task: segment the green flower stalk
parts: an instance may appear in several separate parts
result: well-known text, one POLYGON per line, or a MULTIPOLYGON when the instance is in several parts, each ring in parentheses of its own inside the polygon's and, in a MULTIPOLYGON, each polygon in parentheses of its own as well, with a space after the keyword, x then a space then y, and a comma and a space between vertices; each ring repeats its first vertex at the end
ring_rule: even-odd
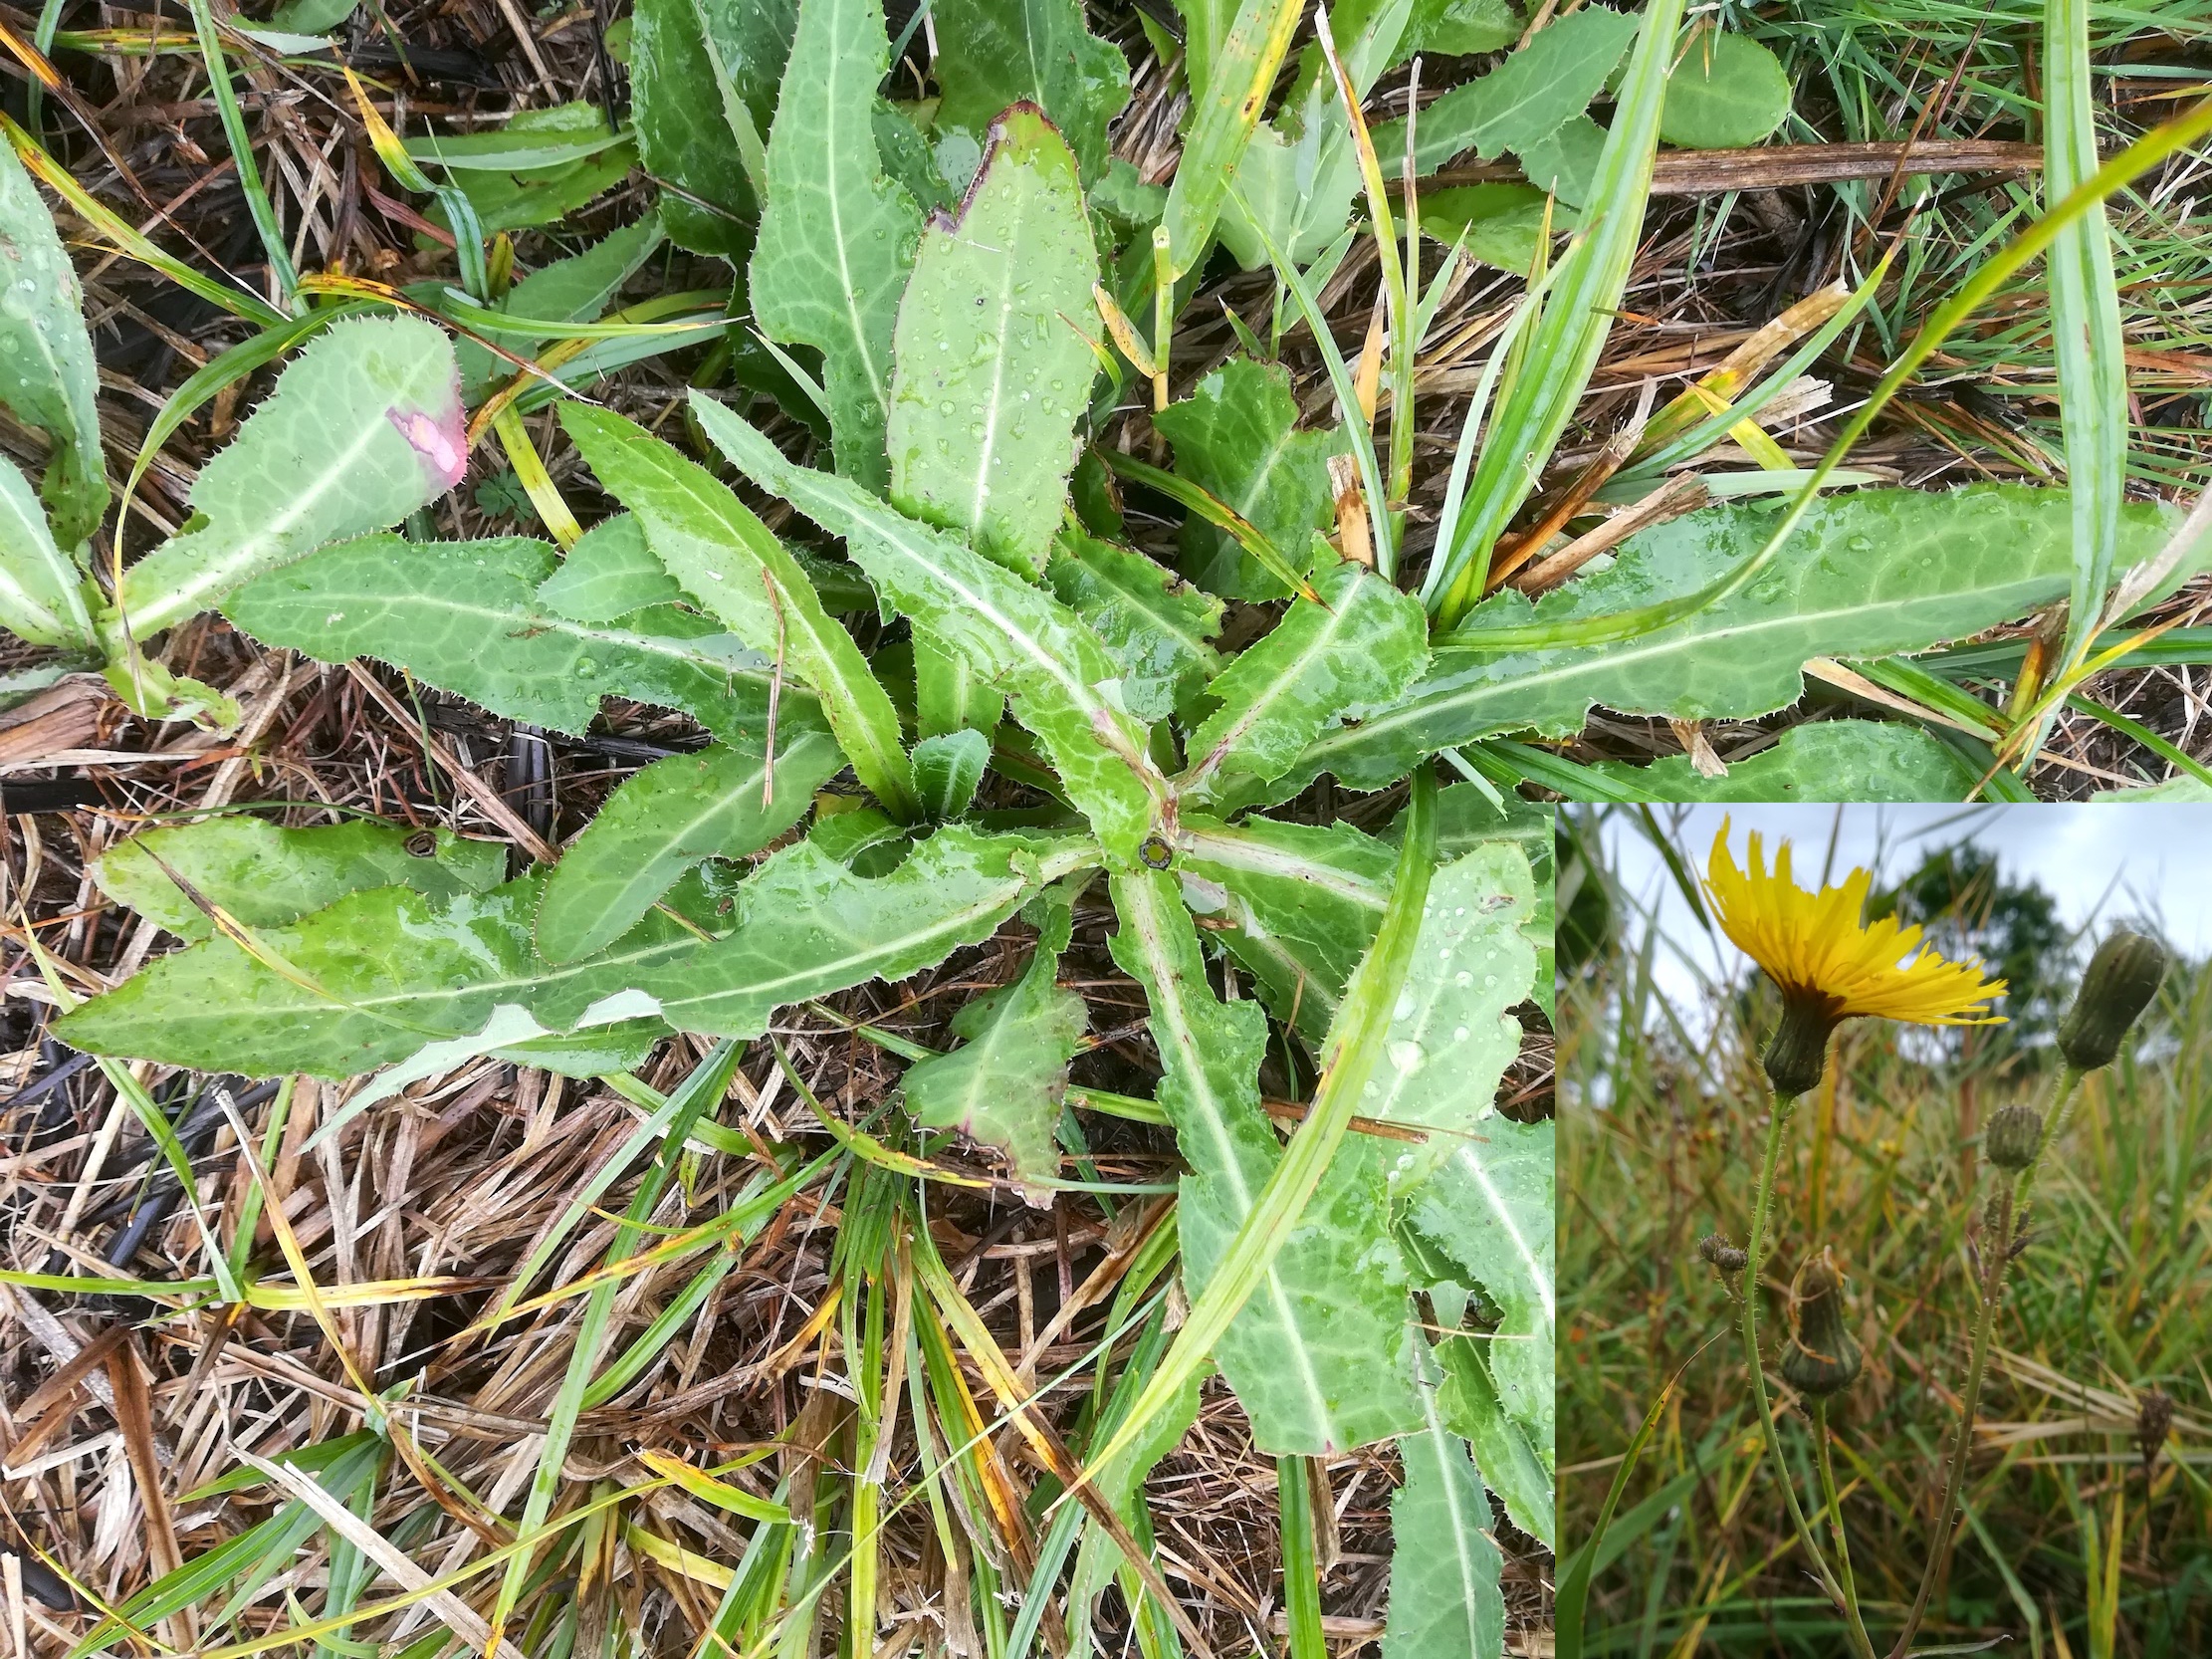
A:
POLYGON ((1984 1143, 1992 1163, 2002 1172, 1988 1241, 1981 1253, 1981 1301, 1958 1428, 1948 1466, 1935 1539, 1916 1596, 1889 1659, 1904 1659, 1923 1620, 1932 1591, 1947 1561, 1987 1357, 2011 1260, 2018 1251, 2013 1229, 2028 1200, 2041 1159, 2062 1128, 2084 1074, 2109 1065, 2156 993, 2165 969, 2165 950, 2148 937, 2121 930, 2109 935, 2096 951, 2057 1040, 2063 1062, 2050 1111, 2041 1114, 2026 1106, 2008 1106, 1993 1118, 1984 1143))
MULTIPOLYGON (((1802 1546, 1825 1590, 1845 1614, 1854 1652, 1864 1659, 1874 1656, 1847 1567, 1833 1568, 1804 1516, 1769 1406, 1756 1322, 1774 1181, 1786 1129, 1797 1098, 1815 1088, 1825 1074, 1828 1040, 1842 1020, 1865 1016, 1937 1026, 2002 1023, 1988 1008, 2006 990, 2004 981, 1987 979, 1978 963, 1953 963, 1923 945, 1920 928, 1903 926, 1895 918, 1864 919, 1872 873, 1855 868, 1842 884, 1808 893, 1792 879, 1790 845, 1780 843, 1770 875, 1757 831, 1750 834, 1748 868, 1739 868, 1728 847, 1729 825, 1724 821, 1708 860, 1705 891, 1721 930, 1759 965, 1783 993, 1783 1018, 1762 1060, 1775 1096, 1754 1201, 1744 1278, 1738 1298, 1742 1343, 1756 1413, 1802 1546)), ((1830 1492, 1831 1527, 1842 1537, 1830 1492)))

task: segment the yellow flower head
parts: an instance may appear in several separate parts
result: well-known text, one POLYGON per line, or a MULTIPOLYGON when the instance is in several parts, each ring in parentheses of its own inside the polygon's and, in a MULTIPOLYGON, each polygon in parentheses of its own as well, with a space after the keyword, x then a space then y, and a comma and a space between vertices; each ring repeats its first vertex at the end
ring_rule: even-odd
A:
POLYGON ((1979 962, 1953 963, 1921 943, 1923 929, 1886 918, 1868 924, 1863 914, 1872 876, 1856 868, 1843 884, 1808 893, 1792 879, 1790 843, 1779 844, 1772 873, 1767 872, 1760 833, 1749 834, 1748 873, 1738 867, 1728 847, 1729 826, 1725 820, 1711 850, 1704 887, 1723 932, 1767 973, 1784 994, 1784 1020, 1765 1061, 1779 1092, 1793 1095, 1810 1090, 1824 1069, 1827 1035, 1844 1019, 1866 1015, 1919 1025, 1955 1026, 2005 1023, 1987 1007, 2006 992, 2005 981, 1987 979, 1979 962))

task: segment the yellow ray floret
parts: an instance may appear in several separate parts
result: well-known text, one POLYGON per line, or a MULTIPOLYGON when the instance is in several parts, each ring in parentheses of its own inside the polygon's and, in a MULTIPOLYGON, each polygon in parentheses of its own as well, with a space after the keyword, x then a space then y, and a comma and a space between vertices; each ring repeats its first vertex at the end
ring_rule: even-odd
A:
POLYGON ((1818 1001, 1830 1022, 1863 1015, 1922 1025, 1951 1026, 2005 1023, 1987 1007, 2006 992, 2005 981, 1987 979, 1979 962, 1953 963, 1921 943, 1922 929, 1887 918, 1869 924, 1862 918, 1872 876, 1856 868, 1843 884, 1808 893, 1792 879, 1790 842, 1779 843, 1772 874, 1766 870, 1760 833, 1750 832, 1747 873, 1738 867, 1728 847, 1728 826, 1725 820, 1711 850, 1704 886, 1722 930, 1793 1000, 1818 1001))

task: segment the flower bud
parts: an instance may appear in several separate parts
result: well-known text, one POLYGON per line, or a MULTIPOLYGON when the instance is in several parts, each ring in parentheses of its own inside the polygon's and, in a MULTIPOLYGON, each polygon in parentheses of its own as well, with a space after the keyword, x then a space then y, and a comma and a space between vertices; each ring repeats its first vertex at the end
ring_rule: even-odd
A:
POLYGON ((2066 1063, 2080 1072, 2098 1068, 2111 1063, 2127 1033, 2155 995, 2165 968, 2165 951, 2155 940, 2122 929, 2106 936, 2094 955, 2074 1005, 2059 1030, 2057 1042, 2066 1063))
POLYGON ((2175 1400, 2154 1386, 2139 1399, 2136 1438, 2146 1472, 2154 1466, 2170 1431, 2175 1413, 2175 1400))
POLYGON ((1984 1150, 1990 1162, 1998 1168, 2010 1172, 2018 1172, 2034 1161, 2041 1146, 2044 1120, 2040 1112, 2024 1103, 2002 1107, 1991 1119, 1984 1137, 1984 1150))
POLYGON ((1697 1247, 1697 1254, 1705 1262, 1726 1274, 1741 1272, 1748 1265, 1748 1255, 1743 1249, 1730 1245, 1722 1235, 1712 1232, 1701 1239, 1697 1247))
POLYGON ((1805 1261, 1792 1285, 1790 1310, 1792 1330, 1781 1364, 1783 1376, 1802 1394, 1824 1398, 1848 1387, 1860 1375, 1862 1350, 1845 1328, 1844 1278, 1825 1249, 1805 1261))
POLYGON ((1829 999, 1818 995, 1786 994, 1782 1017, 1762 1060, 1777 1096, 1792 1100, 1809 1092, 1820 1082, 1826 1069, 1828 1041, 1837 1023, 1829 999))

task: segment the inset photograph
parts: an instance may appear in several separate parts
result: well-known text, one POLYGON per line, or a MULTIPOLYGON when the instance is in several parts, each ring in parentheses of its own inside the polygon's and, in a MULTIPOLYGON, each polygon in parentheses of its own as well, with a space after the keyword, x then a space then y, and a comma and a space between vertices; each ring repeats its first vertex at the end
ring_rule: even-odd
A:
POLYGON ((2196 807, 1562 808, 1559 830, 1560 1656, 1851 1655, 1866 1659, 1997 1651, 2057 1659, 2212 1653, 2212 890, 2201 870, 2212 811, 2196 807))

